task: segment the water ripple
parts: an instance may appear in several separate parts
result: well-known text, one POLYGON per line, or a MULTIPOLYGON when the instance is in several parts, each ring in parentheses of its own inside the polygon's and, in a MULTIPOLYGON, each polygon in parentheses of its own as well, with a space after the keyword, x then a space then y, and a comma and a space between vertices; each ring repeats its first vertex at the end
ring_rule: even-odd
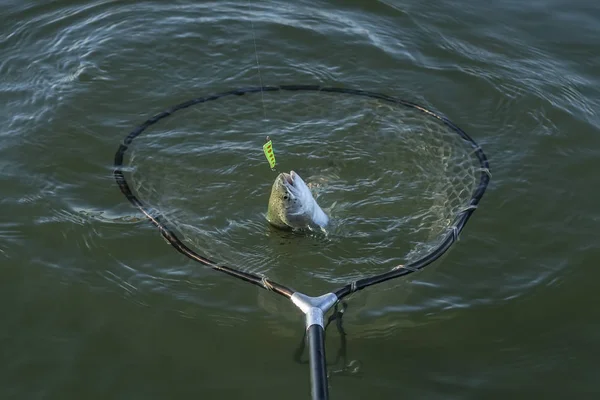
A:
MULTIPOLYGON (((111 1, 63 3, 3 2, 3 28, 0 32, 0 95, 3 99, 1 161, 4 219, 0 225, 0 253, 4 259, 21 260, 22 268, 48 268, 61 277, 60 283, 84 282, 91 287, 115 291, 128 300, 145 307, 166 307, 189 320, 202 315, 204 307, 221 326, 245 325, 246 314, 272 305, 242 293, 234 284, 178 257, 155 230, 122 196, 112 178, 112 160, 117 145, 135 125, 180 101, 234 87, 259 85, 253 40, 256 35, 261 77, 266 85, 293 82, 359 87, 405 97, 443 112, 474 136, 489 155, 493 168, 492 187, 460 241, 436 271, 353 297, 356 337, 387 337, 401 329, 424 327, 483 309, 527 300, 535 289, 565 285, 569 272, 597 250, 593 234, 600 218, 592 191, 597 157, 600 101, 597 41, 599 30, 593 7, 575 3, 567 8, 559 2, 515 3, 389 2, 338 2, 318 4, 279 2, 130 3, 111 1)), ((397 113, 383 103, 310 94, 269 94, 237 97, 182 111, 147 130, 128 151, 126 172, 140 198, 171 222, 187 245, 224 263, 269 276, 315 293, 403 262, 415 245, 425 243, 436 219, 437 188, 428 186, 436 166, 423 161, 423 153, 437 147, 413 134, 428 125, 397 113), (259 149, 266 135, 272 135, 282 170, 294 169, 318 185, 318 200, 334 221, 328 236, 287 234, 270 229, 263 218, 273 177, 259 149)), ((291 316, 279 312, 273 325, 291 316)))

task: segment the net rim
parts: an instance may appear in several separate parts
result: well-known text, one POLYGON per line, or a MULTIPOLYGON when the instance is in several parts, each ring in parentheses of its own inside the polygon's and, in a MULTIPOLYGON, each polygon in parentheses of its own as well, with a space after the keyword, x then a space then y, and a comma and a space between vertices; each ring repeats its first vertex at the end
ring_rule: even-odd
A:
POLYGON ((136 207, 158 228, 161 234, 178 252, 203 265, 289 298, 297 292, 289 287, 274 281, 266 277, 219 264, 212 260, 197 253, 185 245, 169 227, 162 216, 149 208, 134 194, 123 174, 123 159, 129 145, 148 127, 180 110, 199 104, 220 99, 229 96, 240 96, 253 93, 292 91, 309 91, 335 93, 368 97, 383 100, 389 103, 414 109, 440 121, 470 144, 480 164, 480 174, 479 181, 468 204, 456 218, 451 228, 452 232, 438 246, 421 258, 406 265, 395 266, 391 270, 353 281, 332 292, 340 299, 367 287, 419 271, 439 258, 457 241, 459 235, 482 199, 490 180, 490 168, 488 159, 480 146, 463 130, 447 118, 418 104, 376 92, 342 87, 331 87, 316 85, 271 85, 263 86, 244 87, 188 100, 155 115, 131 131, 119 146, 114 156, 114 178, 122 193, 136 207))

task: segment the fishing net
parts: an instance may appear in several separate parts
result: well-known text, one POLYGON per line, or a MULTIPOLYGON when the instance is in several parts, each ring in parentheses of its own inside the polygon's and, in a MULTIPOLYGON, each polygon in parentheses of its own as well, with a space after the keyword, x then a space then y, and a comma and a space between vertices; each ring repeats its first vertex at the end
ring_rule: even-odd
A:
MULTIPOLYGON (((298 86, 264 88, 264 110, 257 89, 244 89, 211 98, 196 99, 172 109, 132 132, 126 142, 129 157, 122 162, 127 170, 117 167, 116 175, 121 187, 129 182, 129 199, 162 225, 190 251, 214 264, 242 271, 244 278, 269 289, 272 282, 282 282, 298 288, 331 289, 332 285, 347 285, 340 295, 416 270, 433 261, 449 248, 475 208, 487 185, 489 170, 483 152, 465 133, 449 121, 419 106, 374 93, 349 90, 298 86), (271 186, 277 174, 292 169, 312 186, 317 202, 332 219, 325 233, 301 234, 280 231, 269 226, 265 217, 271 186), (261 149, 267 134, 273 139, 277 163, 277 173, 270 170, 261 149)), ((123 159, 125 149, 116 157, 123 159)))

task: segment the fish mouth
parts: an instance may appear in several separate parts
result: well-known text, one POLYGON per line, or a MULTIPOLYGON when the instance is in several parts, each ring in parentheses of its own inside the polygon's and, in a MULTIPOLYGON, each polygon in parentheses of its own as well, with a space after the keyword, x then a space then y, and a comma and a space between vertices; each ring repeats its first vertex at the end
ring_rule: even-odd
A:
POLYGON ((289 174, 284 172, 284 173, 281 174, 283 183, 292 186, 294 185, 294 179, 295 175, 296 175, 294 171, 290 171, 290 173, 289 174))

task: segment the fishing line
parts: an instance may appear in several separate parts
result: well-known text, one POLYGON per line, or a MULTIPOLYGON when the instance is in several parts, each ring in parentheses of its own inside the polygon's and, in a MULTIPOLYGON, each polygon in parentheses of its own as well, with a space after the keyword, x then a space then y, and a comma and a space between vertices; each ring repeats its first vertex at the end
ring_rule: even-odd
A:
MULTIPOLYGON (((256 61, 259 80, 261 91, 261 99, 263 111, 264 118, 265 122, 267 119, 265 102, 264 101, 263 84, 260 67, 259 57, 257 49, 257 44, 254 26, 252 16, 250 15, 251 28, 253 39, 255 54, 256 61)), ((251 15, 252 9, 250 0, 248 0, 248 8, 251 15)))
MULTIPOLYGON (((261 100, 264 120, 267 121, 266 108, 264 98, 263 83, 257 47, 257 42, 256 38, 254 25, 253 20, 250 14, 251 29, 253 38, 254 47, 257 69, 261 91, 261 100)), ((274 172, 277 172, 275 159, 273 150, 272 146, 272 142, 269 136, 267 136, 265 144, 263 145, 263 149, 270 165, 271 170, 274 172)), ((248 0, 248 8, 251 14, 252 9, 250 0, 248 0)))

